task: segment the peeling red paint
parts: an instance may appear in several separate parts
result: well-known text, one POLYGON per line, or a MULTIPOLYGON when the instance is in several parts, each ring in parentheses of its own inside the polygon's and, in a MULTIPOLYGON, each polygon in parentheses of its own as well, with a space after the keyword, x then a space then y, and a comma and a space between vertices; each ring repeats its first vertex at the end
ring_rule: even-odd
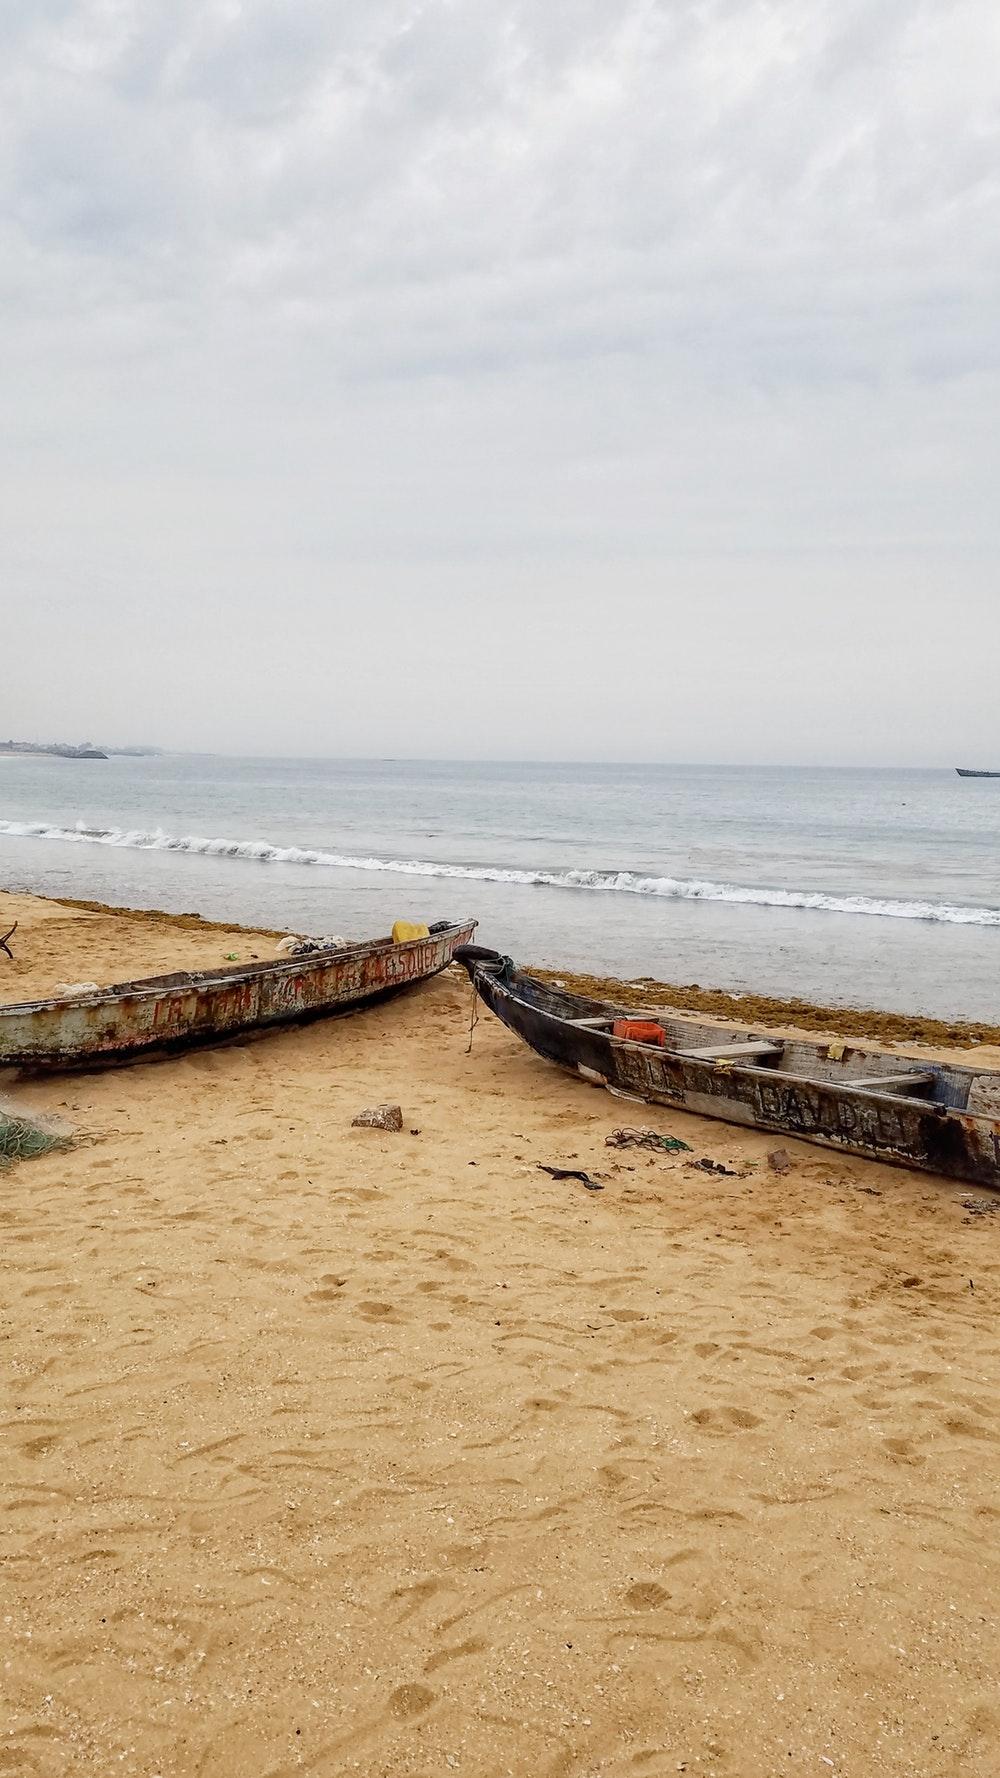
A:
POLYGON ((40 1069, 99 1066, 226 1039, 244 1033, 342 1011, 434 975, 451 961, 456 946, 468 942, 477 922, 471 921, 399 946, 386 939, 350 950, 195 973, 184 972, 123 984, 81 997, 0 1007, 0 1066, 40 1069))

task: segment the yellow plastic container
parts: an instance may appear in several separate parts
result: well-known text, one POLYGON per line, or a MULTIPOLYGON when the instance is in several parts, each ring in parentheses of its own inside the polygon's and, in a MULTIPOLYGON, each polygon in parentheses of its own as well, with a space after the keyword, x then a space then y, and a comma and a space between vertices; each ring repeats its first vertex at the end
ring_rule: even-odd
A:
POLYGON ((427 924, 399 920, 394 923, 392 930, 392 940, 396 945, 430 937, 429 930, 427 924))

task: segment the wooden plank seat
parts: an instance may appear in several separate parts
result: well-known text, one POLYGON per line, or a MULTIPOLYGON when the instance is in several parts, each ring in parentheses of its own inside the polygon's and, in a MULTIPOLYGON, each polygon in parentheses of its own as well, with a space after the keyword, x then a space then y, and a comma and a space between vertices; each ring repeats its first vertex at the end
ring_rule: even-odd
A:
POLYGON ((905 1074, 891 1074, 855 1079, 845 1078, 840 1084, 851 1089, 866 1092, 887 1092, 894 1093, 917 1090, 934 1084, 937 1076, 931 1071, 912 1071, 905 1074))
POLYGON ((780 1056, 784 1047, 783 1043, 765 1040, 754 1040, 727 1044, 675 1050, 670 1053, 680 1058, 710 1062, 720 1061, 761 1059, 780 1056))

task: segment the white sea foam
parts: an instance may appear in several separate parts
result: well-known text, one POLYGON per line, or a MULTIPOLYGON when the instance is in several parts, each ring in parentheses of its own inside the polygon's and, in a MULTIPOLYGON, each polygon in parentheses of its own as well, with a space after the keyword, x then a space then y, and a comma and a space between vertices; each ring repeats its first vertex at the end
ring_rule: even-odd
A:
POLYGON ((277 846, 266 841, 170 835, 161 829, 94 828, 81 825, 70 828, 45 823, 0 820, 0 835, 141 850, 166 851, 257 862, 358 870, 405 875, 644 895, 671 899, 696 900, 926 921, 946 924, 1000 927, 1000 908, 918 900, 904 900, 679 878, 582 869, 528 870, 481 864, 459 864, 421 860, 350 856, 316 849, 277 846))

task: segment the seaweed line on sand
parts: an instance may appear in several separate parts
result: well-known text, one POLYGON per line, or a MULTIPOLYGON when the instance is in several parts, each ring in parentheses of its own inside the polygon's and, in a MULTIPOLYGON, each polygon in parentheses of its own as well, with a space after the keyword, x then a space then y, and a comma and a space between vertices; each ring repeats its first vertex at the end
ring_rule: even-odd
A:
MULTIPOLYGON (((652 977, 634 978, 628 982, 601 975, 530 966, 530 972, 545 982, 562 981, 571 991, 626 1007, 647 1005, 651 998, 680 1012, 709 1014, 737 1024, 788 1026, 886 1043, 921 1043, 938 1046, 960 1047, 981 1044, 1000 1047, 1000 1025, 845 1006, 833 1007, 801 1000, 662 982, 652 977)), ((196 912, 175 913, 160 909, 140 909, 69 897, 34 897, 72 909, 180 929, 242 933, 260 938, 283 938, 288 930, 206 919, 196 912)), ((33 895, 31 891, 7 888, 8 894, 33 895)))
POLYGON ((38 895, 35 891, 1 885, 8 894, 24 896, 80 911, 119 917, 124 919, 157 925, 162 924, 182 929, 199 929, 228 932, 244 932, 251 936, 280 938, 286 935, 289 929, 245 925, 238 921, 218 921, 207 918, 196 912, 174 912, 153 908, 135 908, 86 899, 38 895))
POLYGON ((873 1009, 824 1006, 801 1000, 666 983, 650 978, 635 978, 627 983, 603 976, 534 967, 529 971, 543 981, 563 983, 571 992, 628 1007, 648 1006, 651 1002, 685 1013, 710 1014, 739 1025, 786 1026, 887 1043, 925 1043, 941 1046, 962 1047, 974 1044, 1000 1045, 1000 1026, 873 1009))

